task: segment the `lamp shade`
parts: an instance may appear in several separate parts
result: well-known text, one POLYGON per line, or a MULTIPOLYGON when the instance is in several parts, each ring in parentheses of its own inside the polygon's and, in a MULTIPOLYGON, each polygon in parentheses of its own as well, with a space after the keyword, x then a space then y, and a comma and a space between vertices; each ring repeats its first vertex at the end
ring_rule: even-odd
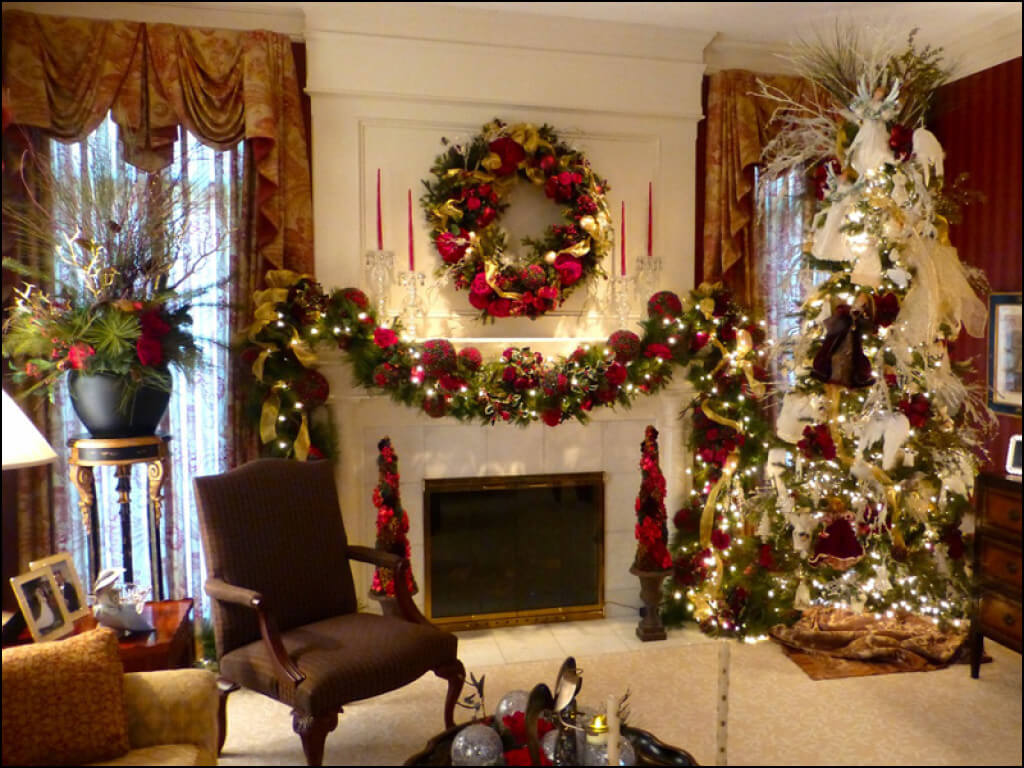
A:
POLYGON ((56 460, 56 454, 44 437, 8 394, 3 390, 2 403, 2 468, 6 470, 50 463, 56 460))

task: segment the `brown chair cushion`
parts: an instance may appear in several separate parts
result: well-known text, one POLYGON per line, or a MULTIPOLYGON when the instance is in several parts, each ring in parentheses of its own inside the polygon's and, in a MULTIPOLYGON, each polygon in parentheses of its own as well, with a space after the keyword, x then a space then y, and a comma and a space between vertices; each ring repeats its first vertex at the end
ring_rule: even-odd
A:
POLYGON ((4 649, 2 656, 2 756, 4 764, 40 765, 79 764, 111 759, 129 751, 123 695, 123 666, 119 656, 117 638, 111 630, 99 628, 65 640, 4 649))
MULTIPOLYGON (((284 459, 259 459, 222 475, 195 478, 203 544, 210 576, 222 579, 227 583, 262 593, 266 605, 281 631, 358 610, 353 581, 347 558, 347 540, 338 501, 332 465, 327 461, 303 463, 284 459)), ((254 611, 214 600, 213 609, 219 656, 260 638, 254 611)))
POLYGON ((281 690, 263 643, 258 641, 226 654, 220 661, 221 674, 233 681, 315 715, 335 712, 346 703, 371 697, 406 685, 426 672, 457 660, 457 638, 452 634, 424 624, 414 624, 400 619, 372 614, 351 614, 320 621, 282 634, 287 654, 307 676, 292 696, 289 691, 281 690))

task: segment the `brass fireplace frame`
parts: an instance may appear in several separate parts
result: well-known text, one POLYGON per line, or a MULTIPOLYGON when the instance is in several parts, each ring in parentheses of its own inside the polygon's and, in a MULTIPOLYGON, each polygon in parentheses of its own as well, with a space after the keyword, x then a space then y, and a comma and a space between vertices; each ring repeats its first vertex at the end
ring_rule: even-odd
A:
POLYGON ((425 615, 432 623, 449 631, 490 628, 605 618, 605 472, 600 472, 572 473, 432 479, 425 479, 423 488, 425 615), (595 502, 598 508, 597 526, 600 543, 597 549, 597 603, 589 604, 443 617, 434 617, 432 609, 431 568, 432 564, 431 527, 431 494, 435 492, 505 490, 575 486, 593 486, 596 490, 595 502))

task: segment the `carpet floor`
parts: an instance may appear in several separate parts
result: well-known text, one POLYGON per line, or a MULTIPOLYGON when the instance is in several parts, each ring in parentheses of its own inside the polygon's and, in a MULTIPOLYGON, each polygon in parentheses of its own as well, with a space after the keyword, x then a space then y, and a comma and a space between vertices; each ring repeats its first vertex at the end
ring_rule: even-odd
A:
MULTIPOLYGON (((775 645, 767 642, 752 645, 732 643, 727 751, 729 765, 1022 765, 1021 656, 991 642, 985 645, 993 663, 983 664, 979 680, 971 680, 968 664, 959 664, 937 671, 813 681, 775 645)), ((579 700, 583 706, 600 704, 608 694, 631 690, 631 723, 691 752, 700 764, 715 764, 715 710, 717 643, 703 638, 690 644, 663 645, 655 642, 627 652, 576 654, 584 678, 579 700)), ((399 765, 441 730, 445 683, 429 674, 403 689, 346 707, 336 730, 327 738, 324 765, 399 765)), ((228 707, 228 734, 221 760, 224 765, 276 765, 305 763, 299 739, 292 731, 288 707, 245 690, 230 695, 228 707)), ((487 666, 466 666, 478 676, 486 675, 485 695, 489 711, 507 690, 532 688, 538 681, 552 685, 562 658, 487 666)), ((457 710, 457 722, 469 719, 465 710, 457 710)))

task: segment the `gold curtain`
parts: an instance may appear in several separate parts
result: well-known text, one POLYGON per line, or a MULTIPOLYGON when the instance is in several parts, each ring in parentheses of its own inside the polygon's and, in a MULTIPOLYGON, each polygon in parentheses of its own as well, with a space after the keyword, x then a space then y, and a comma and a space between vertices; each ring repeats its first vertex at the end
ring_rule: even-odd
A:
POLYGON ((288 38, 277 33, 186 28, 171 25, 54 17, 11 10, 3 13, 4 58, 3 79, 15 123, 36 127, 66 142, 84 139, 111 112, 130 162, 143 170, 156 171, 170 164, 179 124, 209 146, 223 151, 245 139, 256 171, 254 242, 260 273, 271 268, 313 273, 312 225, 310 177, 297 76, 288 38))
POLYGON ((754 242, 754 210, 755 166, 760 162, 763 149, 782 125, 770 122, 775 104, 756 95, 759 79, 799 99, 810 93, 812 86, 802 78, 758 75, 744 70, 728 70, 711 75, 708 84, 706 133, 705 204, 703 235, 703 279, 710 282, 722 281, 729 286, 738 300, 749 307, 759 305, 758 272, 754 242))

